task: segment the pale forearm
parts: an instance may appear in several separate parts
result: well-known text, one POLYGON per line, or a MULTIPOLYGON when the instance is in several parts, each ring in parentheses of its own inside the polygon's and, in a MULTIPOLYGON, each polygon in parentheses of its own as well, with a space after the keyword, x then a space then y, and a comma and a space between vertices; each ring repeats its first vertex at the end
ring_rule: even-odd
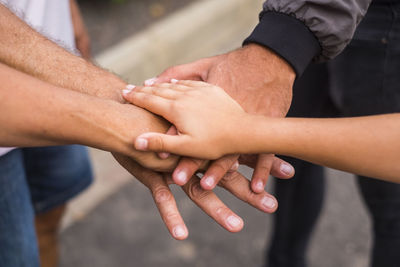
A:
MULTIPOLYGON (((102 69, 83 59, 70 53, 36 32, 6 8, 0 4, 0 62, 56 86, 105 99, 113 100, 120 103, 124 103, 121 93, 122 89, 126 86, 125 82, 115 75, 102 69)), ((136 128, 132 131, 138 135, 144 131, 149 130, 160 132, 165 132, 169 126, 166 122, 139 107, 132 111, 139 118, 135 123, 136 128)), ((149 167, 170 169, 175 165, 176 157, 172 157, 167 161, 158 159, 158 157, 151 153, 135 152, 133 157, 143 165, 149 167)))
MULTIPOLYGON (((118 124, 113 116, 122 117, 121 109, 124 105, 108 100, 100 99, 61 88, 48 84, 0 64, 0 99, 1 103, 0 110, 0 146, 24 146, 22 147, 68 144, 74 143, 87 145, 107 150, 128 154, 133 150, 132 146, 128 147, 124 132, 116 132, 118 124)), ((132 118, 127 113, 124 118, 132 118)))
POLYGON ((279 119, 256 118, 258 122, 256 132, 253 139, 249 139, 251 152, 271 152, 294 157, 330 167, 367 176, 380 178, 391 181, 400 182, 400 115, 396 114, 354 118, 332 119, 299 119, 295 118, 279 119))

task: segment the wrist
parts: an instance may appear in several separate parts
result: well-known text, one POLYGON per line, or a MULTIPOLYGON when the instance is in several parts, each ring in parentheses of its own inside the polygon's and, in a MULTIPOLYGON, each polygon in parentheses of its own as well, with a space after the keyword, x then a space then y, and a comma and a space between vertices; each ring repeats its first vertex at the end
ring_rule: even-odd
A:
POLYGON ((257 64, 261 69, 265 71, 266 77, 270 77, 281 78, 282 82, 293 83, 296 77, 296 73, 293 67, 283 58, 272 50, 267 47, 254 43, 249 43, 242 48, 246 53, 247 57, 253 62, 257 64))
POLYGON ((137 151, 134 147, 134 143, 138 135, 147 132, 154 132, 165 133, 170 126, 170 124, 162 118, 134 105, 128 104, 120 104, 113 101, 107 101, 111 103, 106 112, 108 118, 99 118, 101 124, 108 129, 111 135, 110 138, 110 144, 114 149, 113 151, 123 154, 132 158, 138 163, 144 167, 157 171, 169 172, 173 170, 177 163, 178 157, 174 156, 171 156, 166 159, 160 159, 155 152, 145 152, 137 151))
POLYGON ((127 83, 121 79, 119 77, 100 68, 95 67, 91 62, 81 59, 86 62, 86 71, 89 75, 85 81, 81 86, 85 87, 78 91, 86 91, 87 94, 95 96, 104 99, 112 100, 121 103, 126 103, 122 95, 122 91, 127 85, 127 83))
POLYGON ((282 147, 282 142, 281 142, 285 135, 286 131, 284 124, 285 119, 281 118, 277 118, 267 117, 262 115, 252 114, 247 114, 247 116, 243 119, 243 123, 240 125, 241 133, 234 142, 238 145, 238 153, 243 154, 260 154, 269 153, 278 154, 282 147))
POLYGON ((222 142, 226 144, 225 150, 223 154, 246 154, 250 153, 254 146, 253 141, 254 143, 253 137, 254 129, 260 116, 252 114, 245 112, 240 116, 236 116, 235 120, 231 120, 232 124, 228 129, 228 133, 222 142))

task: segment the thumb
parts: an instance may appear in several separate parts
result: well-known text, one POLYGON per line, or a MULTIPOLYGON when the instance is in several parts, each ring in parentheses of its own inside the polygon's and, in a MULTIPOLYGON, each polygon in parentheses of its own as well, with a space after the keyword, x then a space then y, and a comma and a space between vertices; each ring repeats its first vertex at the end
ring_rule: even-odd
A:
POLYGON ((135 148, 140 151, 166 152, 176 154, 180 154, 188 151, 184 151, 186 140, 186 136, 182 135, 170 135, 158 133, 146 133, 137 137, 135 141, 135 148))
POLYGON ((190 63, 171 67, 167 69, 155 78, 155 83, 162 83, 169 82, 173 79, 182 80, 190 80, 205 81, 206 74, 208 71, 209 65, 206 60, 202 59, 204 60, 200 60, 190 63))

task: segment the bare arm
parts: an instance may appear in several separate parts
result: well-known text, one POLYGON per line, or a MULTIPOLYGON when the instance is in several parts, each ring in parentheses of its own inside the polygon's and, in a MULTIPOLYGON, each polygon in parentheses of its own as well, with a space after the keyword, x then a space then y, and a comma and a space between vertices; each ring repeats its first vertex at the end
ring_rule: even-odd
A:
POLYGON ((0 146, 21 146, 25 147, 70 144, 82 144, 105 150, 122 153, 129 156, 133 155, 135 150, 133 146, 134 137, 132 134, 141 116, 137 116, 136 108, 129 104, 122 104, 112 101, 90 96, 54 86, 17 71, 0 63, 0 146))
MULTIPOLYGON (((111 99, 117 102, 123 102, 121 91, 127 85, 121 79, 97 67, 81 58, 74 56, 38 34, 11 13, 0 4, 0 61, 10 66, 54 85, 105 99, 111 99)), ((160 174, 141 167, 131 157, 144 166, 159 170, 171 169, 176 163, 176 157, 171 157, 161 162, 154 153, 135 152, 130 157, 117 153, 113 153, 119 163, 131 173, 150 190, 162 217, 171 234, 178 239, 183 239, 187 237, 187 230, 179 213, 173 196, 164 177, 160 174)), ((196 204, 225 228, 232 232, 240 231, 244 223, 210 191, 204 193, 199 186, 199 179, 194 175, 183 189, 196 204)), ((235 172, 227 174, 226 179, 233 182, 224 184, 222 180, 220 184, 237 197, 265 212, 273 212, 277 207, 276 200, 264 191, 259 194, 250 194, 248 179, 235 172)), ((149 131, 165 132, 169 123, 140 108, 129 105, 122 105, 129 108, 134 121, 128 121, 127 124, 137 123, 126 128, 133 127, 130 135, 134 136, 149 131)), ((282 161, 275 160, 273 166, 277 176, 287 177, 292 175, 280 174, 282 161)), ((118 120, 125 116, 121 115, 111 119, 118 120)), ((107 118, 107 111, 102 114, 107 118)))
MULTIPOLYGON (((125 103, 121 95, 121 91, 127 84, 118 77, 102 69, 83 59, 68 52, 51 41, 47 39, 35 31, 11 12, 7 8, 0 4, 0 62, 54 85, 90 95, 123 103, 125 103)), ((151 129, 155 131, 165 132, 169 125, 145 110, 138 108, 133 109, 138 118, 136 126, 132 131, 138 135, 141 132, 151 129)), ((152 153, 145 153, 137 152, 132 156, 141 164, 147 167, 158 169, 169 169, 176 164, 176 157, 172 157, 166 160, 160 160, 157 156, 152 153)))
POLYGON ((226 154, 239 153, 275 153, 299 158, 319 164, 346 171, 400 183, 400 114, 338 119, 319 119, 271 118, 246 113, 223 89, 200 82, 184 81, 175 84, 163 84, 152 87, 138 88, 124 97, 136 104, 160 115, 175 124, 180 134, 179 136, 168 136, 160 134, 146 134, 139 137, 135 142, 138 149, 169 152, 194 157, 213 159, 226 154))
POLYGON ((38 33, 30 27, 2 5, 0 5, 0 61, 5 64, 45 81, 61 87, 66 88, 99 97, 111 99, 121 102, 123 101, 120 95, 120 89, 125 87, 126 83, 116 76, 102 69, 83 59, 68 52, 59 46, 38 33))
POLYGON ((266 119, 262 117, 254 118, 248 120, 256 123, 252 133, 248 132, 246 140, 251 141, 242 149, 268 151, 298 158, 329 167, 367 176, 381 178, 388 181, 400 183, 400 114, 385 115, 353 118, 331 119, 266 119))

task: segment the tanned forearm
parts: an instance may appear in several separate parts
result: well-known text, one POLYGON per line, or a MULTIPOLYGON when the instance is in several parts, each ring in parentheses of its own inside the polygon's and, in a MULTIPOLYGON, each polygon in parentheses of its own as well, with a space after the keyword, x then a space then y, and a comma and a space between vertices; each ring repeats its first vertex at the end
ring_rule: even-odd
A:
MULTIPOLYGON (((121 91, 127 84, 118 77, 102 69, 83 59, 68 52, 51 41, 47 39, 35 31, 11 12, 7 8, 0 4, 0 62, 56 86, 65 88, 100 98, 113 100, 121 103, 125 103, 121 95, 121 91)), ((141 134, 144 131, 150 130, 160 132, 165 132, 169 124, 139 107, 131 112, 135 112, 138 121, 134 121, 136 128, 132 129, 133 133, 141 134)), ((145 166, 160 169, 168 169, 175 165, 176 158, 172 157, 166 161, 161 161, 158 157, 151 153, 136 152, 134 157, 140 163, 145 166)))
POLYGON ((0 3, 0 62, 40 79, 61 87, 66 88, 99 97, 115 100, 119 102, 124 102, 119 91, 126 86, 126 83, 116 76, 96 66, 80 57, 73 55, 35 31, 0 3))
POLYGON ((254 152, 271 152, 298 158, 322 165, 366 176, 380 178, 395 182, 400 182, 400 114, 385 115, 354 118, 332 119, 302 119, 298 118, 276 119, 266 119, 262 117, 257 118, 251 123, 257 127, 252 127, 253 131, 248 133, 249 146, 245 148, 254 152))
POLYGON ((94 97, 51 85, 20 72, 5 65, 0 64, 0 120, 0 146, 18 146, 23 147, 74 144, 82 144, 109 151, 122 153, 131 157, 135 152, 133 145, 134 137, 132 133, 140 117, 136 116, 134 105, 120 104, 114 101, 94 97))

